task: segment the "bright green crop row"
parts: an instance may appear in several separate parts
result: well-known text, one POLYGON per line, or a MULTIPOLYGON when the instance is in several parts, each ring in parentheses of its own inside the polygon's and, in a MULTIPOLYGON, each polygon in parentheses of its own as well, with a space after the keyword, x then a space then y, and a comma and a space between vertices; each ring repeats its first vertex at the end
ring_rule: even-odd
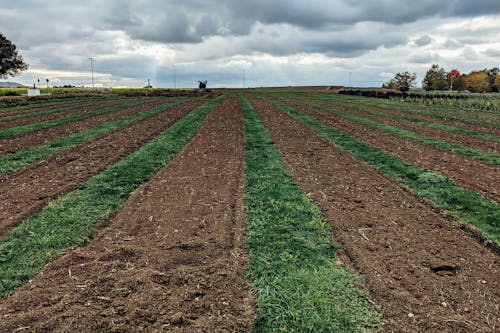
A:
POLYGON ((328 235, 329 227, 322 219, 320 210, 309 201, 293 178, 284 168, 279 152, 249 101, 241 95, 244 119, 246 174, 245 194, 244 198, 247 208, 247 246, 250 256, 249 276, 253 283, 253 288, 256 294, 257 316, 254 326, 254 332, 363 332, 380 324, 378 314, 373 311, 366 295, 356 287, 356 278, 344 269, 336 265, 336 248, 332 246, 328 235))

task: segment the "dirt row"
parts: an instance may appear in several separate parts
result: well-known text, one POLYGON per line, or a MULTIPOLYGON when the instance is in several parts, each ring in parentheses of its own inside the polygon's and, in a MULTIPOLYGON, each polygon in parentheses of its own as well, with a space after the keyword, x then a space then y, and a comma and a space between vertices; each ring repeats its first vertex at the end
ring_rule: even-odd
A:
POLYGON ((381 111, 392 114, 400 116, 411 117, 409 118, 419 119, 435 123, 443 124, 465 129, 496 135, 500 135, 500 130, 491 127, 473 124, 469 124, 454 120, 447 120, 430 117, 406 112, 402 111, 398 111, 382 107, 378 107, 365 104, 354 103, 345 101, 345 102, 354 106, 361 106, 372 110, 381 111))
MULTIPOLYGON (((76 106, 83 103, 86 103, 87 101, 78 100, 80 101, 76 101, 59 103, 43 106, 37 106, 34 104, 30 107, 24 107, 16 109, 1 111, 0 113, 0 117, 22 114, 26 114, 36 112, 50 110, 67 107, 76 106)), ((104 102, 107 100, 101 100, 104 102)))
POLYGON ((19 126, 35 123, 52 120, 59 119, 72 115, 90 112, 100 109, 125 104, 132 101, 130 100, 121 100, 117 101, 107 101, 103 103, 95 103, 76 108, 73 109, 55 113, 38 115, 26 117, 8 121, 0 122, 0 130, 2 129, 19 126))
MULTIPOLYGON (((13 137, 4 139, 0 139, 0 156, 18 152, 18 151, 43 144, 77 132, 99 126, 105 123, 124 118, 147 110, 159 105, 167 103, 167 100, 157 100, 136 106, 132 107, 124 108, 120 110, 89 118, 64 124, 49 128, 27 133, 23 135, 13 137)), ((103 108, 103 105, 95 108, 98 109, 103 108)))
POLYGON ((237 98, 232 97, 217 108, 187 146, 146 184, 139 188, 125 204, 122 210, 104 226, 87 246, 70 249, 60 258, 43 269, 35 278, 15 292, 0 305, 0 332, 145 332, 249 332, 253 317, 253 302, 249 284, 245 277, 245 259, 241 238, 242 222, 240 218, 242 210, 241 194, 243 182, 243 139, 241 110, 237 98))
POLYGON ((309 197, 319 205, 326 219, 333 227, 333 242, 343 246, 342 262, 360 274, 377 310, 382 313, 386 332, 498 332, 500 325, 498 310, 500 291, 499 259, 497 255, 435 212, 426 204, 348 153, 318 136, 312 131, 265 102, 251 99, 281 152, 286 166, 309 197))
POLYGON ((413 140, 403 138, 366 126, 357 123, 318 109, 287 101, 287 104, 323 123, 342 132, 357 138, 366 143, 390 153, 403 160, 414 164, 425 169, 441 173, 459 186, 476 191, 498 202, 500 201, 500 166, 494 165, 426 145, 413 140))
POLYGON ((73 189, 117 161, 133 152, 160 133, 201 103, 200 101, 190 101, 161 113, 136 122, 124 128, 104 136, 92 139, 40 161, 30 165, 16 172, 0 178, 0 236, 24 219, 39 211, 49 202, 56 197, 73 189))
POLYGON ((500 153, 500 142, 480 138, 472 136, 429 127, 422 125, 401 120, 394 119, 386 116, 380 116, 357 110, 352 108, 348 108, 336 103, 331 103, 315 102, 329 107, 371 120, 384 124, 392 126, 426 136, 439 139, 448 142, 489 151, 495 153, 500 153))

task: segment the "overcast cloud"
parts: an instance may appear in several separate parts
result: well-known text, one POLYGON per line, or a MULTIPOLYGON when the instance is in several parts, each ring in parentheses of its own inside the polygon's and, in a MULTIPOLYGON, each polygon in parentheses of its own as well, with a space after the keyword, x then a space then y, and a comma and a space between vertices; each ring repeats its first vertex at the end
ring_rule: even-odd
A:
POLYGON ((173 69, 175 63, 177 87, 194 87, 198 80, 209 80, 209 86, 241 87, 244 72, 247 86, 294 85, 348 85, 350 72, 353 86, 379 86, 397 72, 407 70, 416 72, 420 80, 432 63, 437 63, 449 70, 456 68, 463 72, 483 68, 500 67, 500 0, 407 1, 403 0, 364 1, 358 0, 190 0, 178 1, 156 0, 98 0, 80 1, 46 0, 42 1, 0 0, 0 32, 16 44, 30 67, 26 73, 8 80, 29 84, 38 78, 57 84, 90 85, 89 57, 95 58, 96 83, 105 86, 144 86, 148 77, 154 86, 163 87, 173 86, 173 69))

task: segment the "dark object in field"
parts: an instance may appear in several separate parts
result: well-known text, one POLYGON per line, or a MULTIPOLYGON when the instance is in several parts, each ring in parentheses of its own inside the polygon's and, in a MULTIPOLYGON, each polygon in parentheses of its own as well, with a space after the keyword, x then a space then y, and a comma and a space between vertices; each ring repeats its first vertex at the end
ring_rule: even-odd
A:
POLYGON ((204 81, 198 81, 199 85, 199 89, 206 89, 207 82, 206 80, 204 81))

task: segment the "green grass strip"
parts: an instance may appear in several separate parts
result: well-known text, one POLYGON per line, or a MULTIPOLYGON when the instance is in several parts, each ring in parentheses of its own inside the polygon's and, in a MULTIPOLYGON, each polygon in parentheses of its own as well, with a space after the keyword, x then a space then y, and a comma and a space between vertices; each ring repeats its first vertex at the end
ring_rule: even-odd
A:
POLYGON ((0 130, 0 139, 2 139, 25 134, 31 132, 43 129, 45 129, 57 126, 76 121, 78 121, 109 113, 121 110, 122 109, 148 103, 150 100, 140 100, 142 101, 137 101, 119 105, 105 108, 94 111, 77 114, 62 118, 51 120, 30 124, 0 130))
MULTIPOLYGON (((363 106, 358 104, 344 103, 339 100, 335 100, 327 99, 319 97, 313 97, 314 100, 321 102, 323 101, 344 107, 380 116, 388 117, 393 119, 405 121, 414 123, 428 127, 434 128, 451 132, 473 136, 488 140, 499 141, 500 143, 500 136, 475 131, 456 127, 448 125, 436 123, 420 119, 396 115, 390 113, 379 111, 363 108, 363 106)), ((308 102, 306 100, 300 99, 301 102, 306 103, 308 102)))
POLYGON ((65 107, 41 111, 37 111, 28 113, 18 114, 7 116, 0 116, 0 122, 10 121, 18 119, 36 116, 57 113, 62 112, 74 109, 82 108, 90 106, 97 105, 97 102, 109 102, 115 100, 115 101, 119 99, 107 99, 104 101, 87 101, 81 105, 81 103, 65 107))
POLYGON ((492 164, 499 165, 500 163, 500 155, 479 149, 465 146, 459 144, 451 143, 441 140, 418 134, 414 132, 405 130, 354 115, 350 113, 335 109, 331 107, 326 107, 322 105, 313 103, 304 103, 304 104, 327 112, 355 122, 364 125, 375 128, 400 137, 417 141, 427 145, 479 160, 482 160, 492 164))
POLYGON ((39 213, 25 220, 17 227, 9 231, 0 242, 0 297, 5 297, 15 289, 35 275, 38 270, 51 261, 63 250, 74 244, 83 244, 89 241, 95 232, 96 226, 120 208, 124 202, 136 188, 146 181, 158 170, 162 167, 188 142, 205 120, 208 115, 226 96, 222 96, 198 107, 145 145, 140 149, 86 182, 76 190, 54 200, 39 213))
POLYGON ((366 328, 379 326, 380 316, 373 311, 365 293, 356 287, 357 278, 336 264, 336 254, 337 248, 331 245, 329 238, 330 226, 323 221, 319 208, 312 204, 303 193, 291 175, 284 169, 278 149, 274 145, 271 137, 261 122, 257 113, 247 99, 240 95, 244 118, 246 173, 245 196, 247 224, 247 246, 250 256, 249 278, 253 281, 253 287, 257 297, 257 316, 254 326, 254 332, 365 332, 366 328))
POLYGON ((182 98, 181 100, 155 107, 146 111, 96 127, 81 131, 65 137, 57 139, 42 145, 22 150, 16 153, 0 157, 0 176, 14 172, 27 165, 36 161, 40 160, 93 138, 104 135, 119 129, 137 121, 164 111, 172 107, 185 102, 186 98, 182 98))
POLYGON ((444 176, 437 173, 428 171, 410 163, 401 160, 391 154, 369 145, 324 124, 284 104, 276 102, 270 102, 282 111, 310 128, 326 139, 349 152, 362 161, 366 162, 397 182, 406 185, 417 194, 433 201, 439 206, 457 216, 462 218, 479 229, 487 241, 500 246, 500 206, 495 202, 473 191, 462 188, 452 183, 444 176))

